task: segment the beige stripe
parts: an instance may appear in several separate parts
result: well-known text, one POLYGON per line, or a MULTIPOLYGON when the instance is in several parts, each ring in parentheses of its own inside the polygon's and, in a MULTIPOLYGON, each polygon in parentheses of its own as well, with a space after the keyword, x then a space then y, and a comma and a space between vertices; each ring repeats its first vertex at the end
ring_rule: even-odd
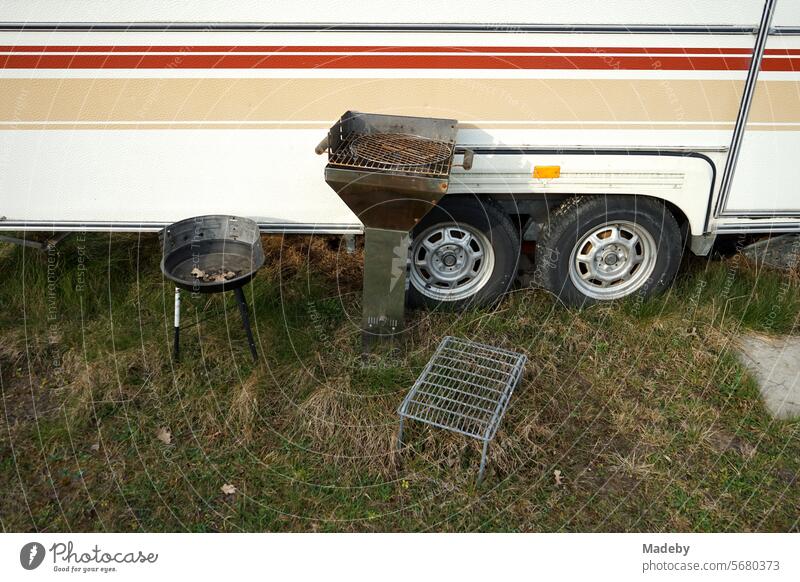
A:
MULTIPOLYGON (((538 122, 605 122, 616 128, 615 122, 673 123, 682 128, 684 122, 733 123, 739 105, 741 82, 723 80, 487 79, 0 79, 0 122, 133 122, 130 127, 140 129, 147 122, 229 122, 238 129, 240 121, 274 123, 296 120, 333 120, 349 109, 408 115, 451 117, 468 124, 472 120, 520 121, 522 127, 533 127, 538 122)), ((750 121, 763 122, 800 122, 800 81, 771 81, 760 83, 750 121)))
POLYGON ((800 122, 800 82, 794 81, 763 81, 757 83, 756 89, 751 107, 749 122, 800 122))

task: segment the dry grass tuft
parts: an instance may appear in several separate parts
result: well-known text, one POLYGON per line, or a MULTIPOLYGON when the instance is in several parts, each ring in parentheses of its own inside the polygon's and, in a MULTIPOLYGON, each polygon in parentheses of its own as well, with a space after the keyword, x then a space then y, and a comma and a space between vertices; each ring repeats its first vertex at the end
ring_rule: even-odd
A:
POLYGON ((229 428, 237 431, 241 444, 246 444, 252 441, 254 426, 258 405, 257 389, 260 382, 260 375, 259 370, 255 370, 237 386, 235 387, 227 418, 229 428))
POLYGON ((297 409, 298 423, 304 436, 312 441, 314 450, 329 457, 329 461, 363 468, 384 476, 392 474, 396 469, 395 439, 398 425, 392 404, 382 398, 364 398, 350 393, 349 377, 331 378, 327 384, 320 385, 297 409))
POLYGON ((113 352, 101 357, 88 360, 82 350, 67 350, 60 359, 60 366, 54 375, 56 386, 52 394, 71 415, 84 416, 100 405, 125 406, 144 399, 154 386, 164 380, 164 364, 163 355, 156 351, 150 352, 145 359, 139 349, 113 352))
POLYGON ((654 473, 655 467, 653 463, 647 462, 643 454, 635 450, 625 455, 616 452, 610 453, 610 465, 625 474, 636 477, 647 477, 654 473))
POLYGON ((353 255, 346 253, 342 237, 332 236, 295 236, 288 238, 281 235, 264 235, 262 239, 266 260, 264 270, 269 274, 278 273, 284 279, 295 276, 298 272, 311 271, 329 281, 335 281, 339 289, 350 292, 360 290, 363 267, 363 244, 360 240, 353 255))
POLYGON ((747 459, 751 458, 757 453, 757 448, 739 436, 733 435, 723 430, 718 430, 708 434, 705 441, 716 454, 721 455, 727 452, 731 451, 736 453, 747 459))

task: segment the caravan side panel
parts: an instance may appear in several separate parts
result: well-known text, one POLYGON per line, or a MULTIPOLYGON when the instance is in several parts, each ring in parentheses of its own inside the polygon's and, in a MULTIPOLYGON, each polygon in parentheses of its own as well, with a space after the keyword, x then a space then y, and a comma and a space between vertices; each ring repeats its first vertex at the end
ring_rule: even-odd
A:
MULTIPOLYGON (((722 165, 737 111, 761 1, 739 0, 718 11, 719 2, 681 1, 664 8, 663 2, 574 2, 554 8, 551 2, 504 2, 501 9, 480 2, 452 3, 433 1, 426 13, 401 13, 387 2, 373 2, 368 9, 398 22, 439 22, 429 26, 389 26, 374 19, 335 28, 307 22, 291 27, 248 25, 247 20, 293 21, 295 8, 265 14, 262 3, 193 3, 191 10, 174 3, 149 8, 111 1, 81 17, 106 25, 48 29, 46 25, 0 31, 0 195, 0 228, 152 228, 196 214, 229 213, 252 217, 272 229, 339 231, 359 228, 359 222, 322 180, 323 160, 312 152, 330 125, 345 109, 457 118, 463 123, 458 141, 465 146, 550 150, 569 148, 703 152, 722 165), (693 29, 680 34, 662 26, 670 21, 693 29), (591 26, 591 32, 556 32, 576 25, 591 26), (513 24, 536 17, 546 28, 513 24), (499 22, 493 29, 464 22, 499 22)), ((697 167, 690 163, 688 177, 661 188, 663 198, 674 201, 690 218, 694 231, 706 222, 710 183, 699 184, 697 167)), ((624 154, 616 167, 597 172, 587 188, 574 181, 575 192, 595 192, 611 179, 622 185, 663 171, 664 162, 630 161, 624 154)), ((61 2, 10 3, 2 18, 32 22, 61 22, 82 13, 80 8, 63 15, 61 2)), ((503 162, 518 183, 526 179, 536 155, 503 162)), ((339 4, 321 3, 318 11, 303 9, 326 23, 339 4)), ((593 171, 580 160, 572 160, 573 174, 593 171)))

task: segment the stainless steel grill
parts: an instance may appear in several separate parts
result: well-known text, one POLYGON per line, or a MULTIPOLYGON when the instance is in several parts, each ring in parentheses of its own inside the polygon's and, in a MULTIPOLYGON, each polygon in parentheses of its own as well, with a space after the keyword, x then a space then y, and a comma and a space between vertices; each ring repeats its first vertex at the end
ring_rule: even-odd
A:
POLYGON ((527 358, 521 354, 487 345, 447 336, 441 343, 399 408, 400 424, 399 442, 402 446, 403 419, 411 419, 481 440, 484 444, 479 476, 479 480, 483 478, 488 444, 494 437, 507 408, 513 391, 521 378, 527 358))
MULTIPOLYGON (((314 150, 319 154, 328 153, 328 163, 325 169, 325 180, 367 227, 408 232, 433 208, 447 191, 455 150, 457 124, 456 120, 374 114, 348 111, 330 129, 327 135, 314 150)), ((472 154, 465 151, 461 166, 467 169, 471 168, 472 154)))
POLYGON ((330 153, 329 163, 336 166, 373 171, 395 172, 433 177, 445 177, 449 175, 455 144, 411 134, 391 133, 361 134, 353 133, 344 137, 336 149, 330 153))
MULTIPOLYGON (((330 129, 327 135, 315 148, 316 154, 328 154, 328 162, 325 168, 325 180, 365 226, 365 259, 362 319, 365 347, 374 339, 389 338, 402 331, 406 289, 406 269, 397 267, 399 258, 403 264, 408 253, 409 233, 447 192, 453 162, 458 125, 457 120, 375 114, 347 111, 330 129)), ((466 169, 471 168, 472 154, 464 150, 461 166, 466 169)))

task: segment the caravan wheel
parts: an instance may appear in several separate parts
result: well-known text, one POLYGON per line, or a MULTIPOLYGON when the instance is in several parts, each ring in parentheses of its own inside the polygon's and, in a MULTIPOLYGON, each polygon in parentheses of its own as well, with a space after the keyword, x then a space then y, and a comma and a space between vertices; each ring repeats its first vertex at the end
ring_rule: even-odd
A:
POLYGON ((461 309, 469 305, 484 305, 494 301, 507 291, 515 277, 520 247, 519 236, 510 219, 492 203, 464 197, 446 198, 422 220, 414 231, 411 252, 409 301, 412 305, 461 309))
POLYGON ((648 296, 662 290, 674 279, 681 257, 682 239, 676 219, 665 205, 653 199, 631 196, 586 196, 569 199, 551 215, 537 244, 536 261, 536 278, 538 283, 558 296, 569 305, 576 306, 618 299, 638 293, 648 296))

